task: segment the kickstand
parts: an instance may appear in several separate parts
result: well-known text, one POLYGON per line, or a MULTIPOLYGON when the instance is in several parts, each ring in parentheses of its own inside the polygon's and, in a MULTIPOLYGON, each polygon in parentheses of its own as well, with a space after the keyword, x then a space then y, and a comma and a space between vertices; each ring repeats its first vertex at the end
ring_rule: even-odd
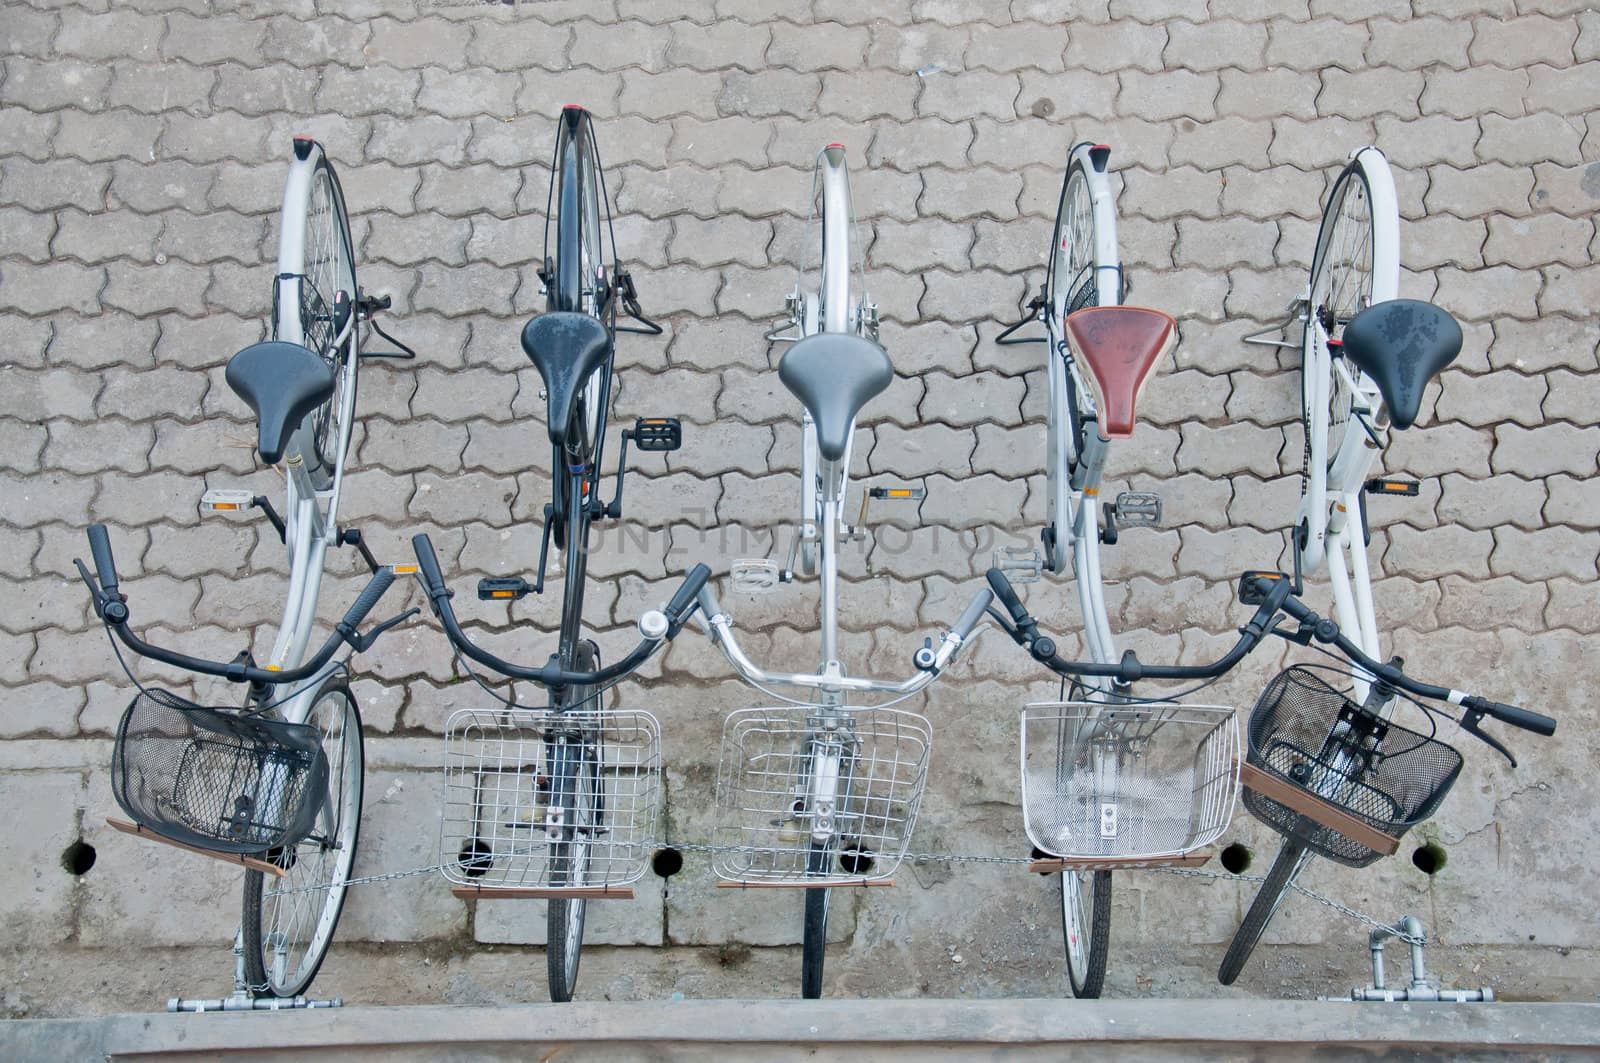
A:
POLYGON ((1041 320, 1047 303, 1045 292, 1043 287, 1024 308, 1022 319, 1011 325, 996 335, 994 342, 998 345, 1014 345, 1049 342, 1045 337, 1034 337, 1012 338, 1013 334, 1030 323, 1041 320))

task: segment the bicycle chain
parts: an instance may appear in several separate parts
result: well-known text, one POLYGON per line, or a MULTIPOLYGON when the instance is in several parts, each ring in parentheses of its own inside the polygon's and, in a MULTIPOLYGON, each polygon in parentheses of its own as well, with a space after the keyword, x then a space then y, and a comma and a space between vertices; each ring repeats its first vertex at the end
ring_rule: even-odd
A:
MULTIPOLYGON (((1289 888, 1311 900, 1377 930, 1382 930, 1397 940, 1410 945, 1426 946, 1429 942, 1426 936, 1411 935, 1294 881, 1289 888)), ((931 864, 1030 865, 1034 858, 907 852, 902 859, 918 866, 931 864)), ((382 873, 347 879, 344 884, 346 888, 431 874, 462 866, 462 860, 399 871, 382 873)), ((1146 870, 1185 877, 1230 881, 1265 882, 1265 876, 1158 866, 1146 870)), ((756 853, 766 851, 757 847, 662 841, 659 846, 692 853, 756 853)), ((331 889, 327 883, 269 892, 276 897, 331 889)))

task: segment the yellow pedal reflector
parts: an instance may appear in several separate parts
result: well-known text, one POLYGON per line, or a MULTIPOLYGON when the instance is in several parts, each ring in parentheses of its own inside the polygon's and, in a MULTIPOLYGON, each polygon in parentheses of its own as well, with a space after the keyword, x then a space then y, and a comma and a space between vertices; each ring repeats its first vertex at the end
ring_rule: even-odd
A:
POLYGON ((213 489, 205 492, 201 500, 200 506, 203 511, 220 512, 234 512, 251 508, 254 497, 253 493, 247 490, 235 489, 213 489))
POLYGON ((869 496, 874 499, 901 499, 920 500, 926 497, 926 489, 919 487, 887 488, 876 487, 870 489, 869 496))
POLYGON ((414 574, 419 571, 419 566, 414 564, 409 564, 405 565, 395 565, 390 568, 395 575, 414 574))

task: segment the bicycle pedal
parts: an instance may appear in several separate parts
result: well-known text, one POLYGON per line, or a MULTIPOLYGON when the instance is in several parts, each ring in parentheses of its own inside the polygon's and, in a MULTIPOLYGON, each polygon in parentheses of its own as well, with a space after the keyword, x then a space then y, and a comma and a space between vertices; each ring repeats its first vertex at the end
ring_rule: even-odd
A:
POLYGON ((1260 606, 1266 599, 1266 595, 1258 590, 1256 584, 1257 580, 1277 581, 1289 578, 1282 573, 1271 571, 1247 570, 1240 577, 1236 591, 1239 602, 1247 606, 1260 606))
POLYGON ((761 594, 774 591, 782 580, 782 571, 777 563, 769 559, 741 559, 733 562, 730 568, 730 576, 732 589, 737 592, 761 594))
POLYGON ((902 487, 896 488, 874 487, 868 493, 871 499, 921 500, 926 497, 926 489, 921 487, 902 487))
POLYGON ((201 510, 207 512, 237 512, 252 508, 254 496, 252 491, 240 489, 211 489, 204 492, 200 505, 201 510))
POLYGON ((480 600, 520 600, 531 592, 532 588, 523 577, 489 577, 480 579, 477 586, 477 595, 480 600))
POLYGON ((995 548, 992 558, 992 567, 1000 570, 1012 584, 1025 584, 1037 582, 1042 578, 1044 563, 1038 549, 1030 547, 1008 547, 995 548))
POLYGON ((682 427, 678 418, 639 418, 632 430, 632 437, 638 449, 651 452, 670 452, 678 450, 682 445, 682 427))
POLYGON ((1406 496, 1414 497, 1420 494, 1420 482, 1393 478, 1374 478, 1367 481, 1364 486, 1365 491, 1370 494, 1406 496))
POLYGON ((1162 513, 1162 503, 1159 494, 1145 492, 1123 492, 1118 495, 1113 506, 1117 522, 1122 527, 1153 527, 1160 525, 1162 513))

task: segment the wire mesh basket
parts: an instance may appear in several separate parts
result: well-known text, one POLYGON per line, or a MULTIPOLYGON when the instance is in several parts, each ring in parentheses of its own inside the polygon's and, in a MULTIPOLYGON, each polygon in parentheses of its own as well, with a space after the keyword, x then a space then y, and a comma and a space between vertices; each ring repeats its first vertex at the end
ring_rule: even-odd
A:
POLYGON ((885 708, 824 710, 814 705, 739 710, 729 714, 723 729, 716 796, 713 871, 722 880, 749 883, 877 882, 892 875, 908 848, 926 781, 932 733, 928 719, 915 713, 885 708))
POLYGON ((1233 708, 1158 702, 1124 704, 1072 701, 1028 704, 1022 714, 1022 800, 1026 833, 1039 850, 1064 858, 1132 860, 1176 856, 1207 845, 1226 831, 1235 807, 1240 736, 1233 708))
POLYGON ((174 841, 220 853, 255 854, 294 844, 311 834, 327 796, 329 768, 317 728, 240 712, 202 707, 164 690, 149 689, 134 697, 120 722, 113 747, 112 786, 117 803, 137 824, 174 841))
POLYGON ((440 858, 445 877, 455 884, 485 888, 565 888, 621 885, 638 881, 647 868, 652 841, 660 836, 662 762, 658 721, 648 712, 628 710, 567 711, 520 709, 460 709, 446 723, 444 796, 441 813, 440 858))
MULTIPOLYGON (((1397 838, 1433 814, 1459 775, 1463 762, 1458 751, 1438 740, 1368 714, 1315 673, 1303 667, 1291 667, 1268 683, 1252 712, 1249 723, 1249 764, 1333 805, 1385 835, 1397 838)), ((1366 867, 1385 854, 1259 792, 1245 788, 1245 808, 1280 834, 1300 841, 1327 858, 1352 867, 1366 867)))

